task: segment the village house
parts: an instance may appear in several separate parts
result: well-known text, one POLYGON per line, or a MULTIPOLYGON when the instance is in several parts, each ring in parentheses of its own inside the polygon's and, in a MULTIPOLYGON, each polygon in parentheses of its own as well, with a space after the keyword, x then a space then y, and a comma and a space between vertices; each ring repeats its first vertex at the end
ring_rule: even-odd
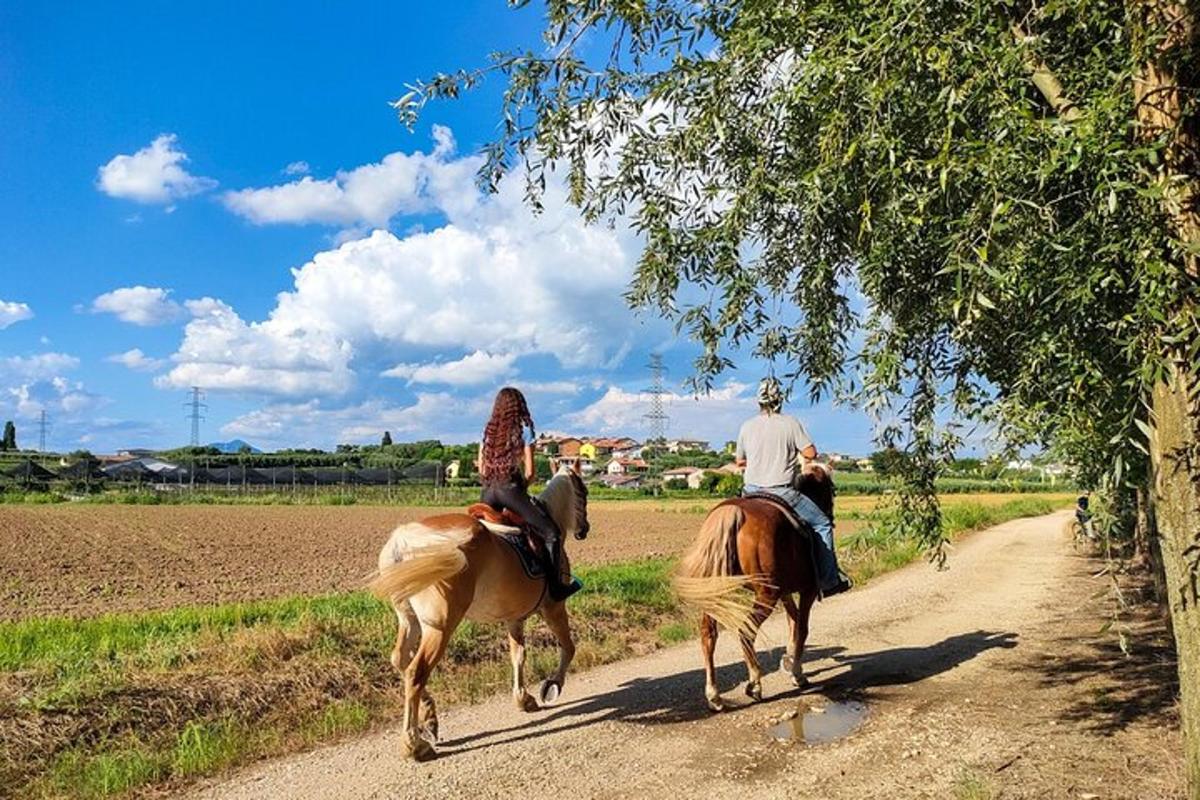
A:
POLYGON ((635 490, 642 488, 644 481, 644 476, 640 475, 619 475, 605 474, 598 477, 597 482, 610 488, 635 490))
POLYGON ((705 440, 691 439, 675 439, 666 441, 666 448, 668 452, 675 454, 682 452, 693 451, 700 451, 705 452, 709 450, 709 442, 705 440))
POLYGON ((605 470, 607 474, 616 475, 643 473, 649 469, 649 465, 643 460, 639 458, 613 458, 607 465, 605 470))
POLYGON ((590 476, 596 472, 595 461, 591 458, 587 458, 575 453, 575 455, 562 455, 555 457, 550 457, 550 464, 552 472, 556 472, 565 467, 573 471, 577 470, 582 476, 590 476))
POLYGON ((662 474, 663 481, 680 480, 685 481, 689 489, 699 489, 703 481, 706 470, 697 467, 689 466, 685 466, 666 470, 662 474))

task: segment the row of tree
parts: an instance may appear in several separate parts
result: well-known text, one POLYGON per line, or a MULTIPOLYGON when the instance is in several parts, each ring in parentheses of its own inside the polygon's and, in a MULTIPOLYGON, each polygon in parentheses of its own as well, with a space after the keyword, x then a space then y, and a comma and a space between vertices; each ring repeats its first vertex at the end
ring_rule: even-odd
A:
POLYGON ((1084 482, 1104 492, 1111 530, 1131 530, 1164 579, 1177 648, 1189 794, 1200 799, 1200 257, 1200 8, 1179 0, 1069 0, 933 3, 920 0, 806 0, 802 2, 547 0, 546 46, 498 56, 486 70, 437 75, 394 104, 409 125, 430 97, 454 97, 492 70, 507 77, 500 137, 488 150, 481 178, 494 186, 515 164, 523 168, 529 199, 536 206, 554 167, 564 174, 570 198, 590 218, 625 217, 645 241, 629 298, 680 324, 701 347, 694 384, 703 391, 731 364, 727 345, 747 345, 817 397, 838 393, 891 421, 880 442, 903 452, 901 512, 910 529, 936 545, 943 537, 933 484, 960 442, 961 428, 947 420, 983 420, 1012 445, 1041 443, 1068 459, 1084 482))

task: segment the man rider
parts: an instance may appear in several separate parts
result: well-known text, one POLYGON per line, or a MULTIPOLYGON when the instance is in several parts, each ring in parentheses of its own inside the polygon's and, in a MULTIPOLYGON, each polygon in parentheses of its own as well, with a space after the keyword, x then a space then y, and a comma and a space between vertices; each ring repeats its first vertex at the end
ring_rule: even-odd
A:
POLYGON ((760 413, 742 424, 736 443, 736 463, 744 468, 744 493, 766 492, 779 497, 792 507, 799 518, 810 525, 817 534, 814 550, 817 558, 818 578, 822 595, 826 597, 851 589, 850 581, 839 572, 834 546, 832 522, 811 499, 793 488, 801 464, 800 457, 810 460, 816 457, 817 451, 809 435, 798 419, 782 413, 783 395, 782 387, 774 377, 768 377, 761 382, 758 393, 760 413))

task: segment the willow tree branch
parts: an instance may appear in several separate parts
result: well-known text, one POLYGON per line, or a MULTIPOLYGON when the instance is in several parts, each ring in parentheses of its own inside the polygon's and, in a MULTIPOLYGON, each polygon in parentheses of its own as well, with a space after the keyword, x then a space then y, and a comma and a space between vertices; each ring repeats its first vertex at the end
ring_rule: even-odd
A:
MULTIPOLYGON (((1030 50, 1025 50, 1025 60, 1035 86, 1063 121, 1072 122, 1078 119, 1082 113, 1079 108, 1066 94, 1060 82, 1047 65, 1030 50)), ((1031 37, 1025 32, 1019 23, 1014 22, 1011 26, 1012 33, 1020 45, 1024 46, 1031 37)))

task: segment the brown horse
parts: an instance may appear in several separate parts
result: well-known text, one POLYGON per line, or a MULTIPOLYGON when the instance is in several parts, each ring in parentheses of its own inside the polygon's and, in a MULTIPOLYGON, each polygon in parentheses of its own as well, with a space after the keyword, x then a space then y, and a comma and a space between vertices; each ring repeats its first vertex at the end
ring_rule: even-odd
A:
MULTIPOLYGON (((746 694, 754 700, 762 700, 761 671, 754 644, 758 630, 781 599, 789 617, 790 637, 782 667, 790 671, 797 686, 808 685, 801 665, 812 605, 819 595, 810 540, 799 535, 785 513, 769 499, 739 498, 723 502, 709 513, 695 542, 682 558, 673 583, 680 600, 701 611, 701 644, 705 670, 707 703, 714 712, 725 709, 716 681, 714 654, 719 624, 738 632, 749 675, 746 694)), ((796 488, 811 499, 832 519, 834 490, 830 472, 822 465, 810 465, 798 476, 796 488)))
MULTIPOLYGON (((526 691, 524 683, 524 621, 539 612, 560 644, 558 669, 541 685, 540 696, 543 705, 555 701, 561 691, 574 650, 565 604, 548 597, 545 580, 528 576, 517 553, 498 533, 513 532, 517 529, 485 523, 465 513, 434 516, 396 528, 379 555, 379 576, 369 584, 373 594, 392 603, 400 624, 391 660, 405 679, 404 752, 418 761, 434 758, 438 731, 436 707, 425 687, 432 672, 444 654, 452 634, 463 619, 507 623, 512 664, 514 699, 519 709, 533 712, 541 707, 526 691)), ((588 534, 587 487, 575 473, 563 471, 550 480, 540 498, 563 534, 582 539, 588 534)), ((564 574, 570 574, 565 552, 561 556, 564 574)))

